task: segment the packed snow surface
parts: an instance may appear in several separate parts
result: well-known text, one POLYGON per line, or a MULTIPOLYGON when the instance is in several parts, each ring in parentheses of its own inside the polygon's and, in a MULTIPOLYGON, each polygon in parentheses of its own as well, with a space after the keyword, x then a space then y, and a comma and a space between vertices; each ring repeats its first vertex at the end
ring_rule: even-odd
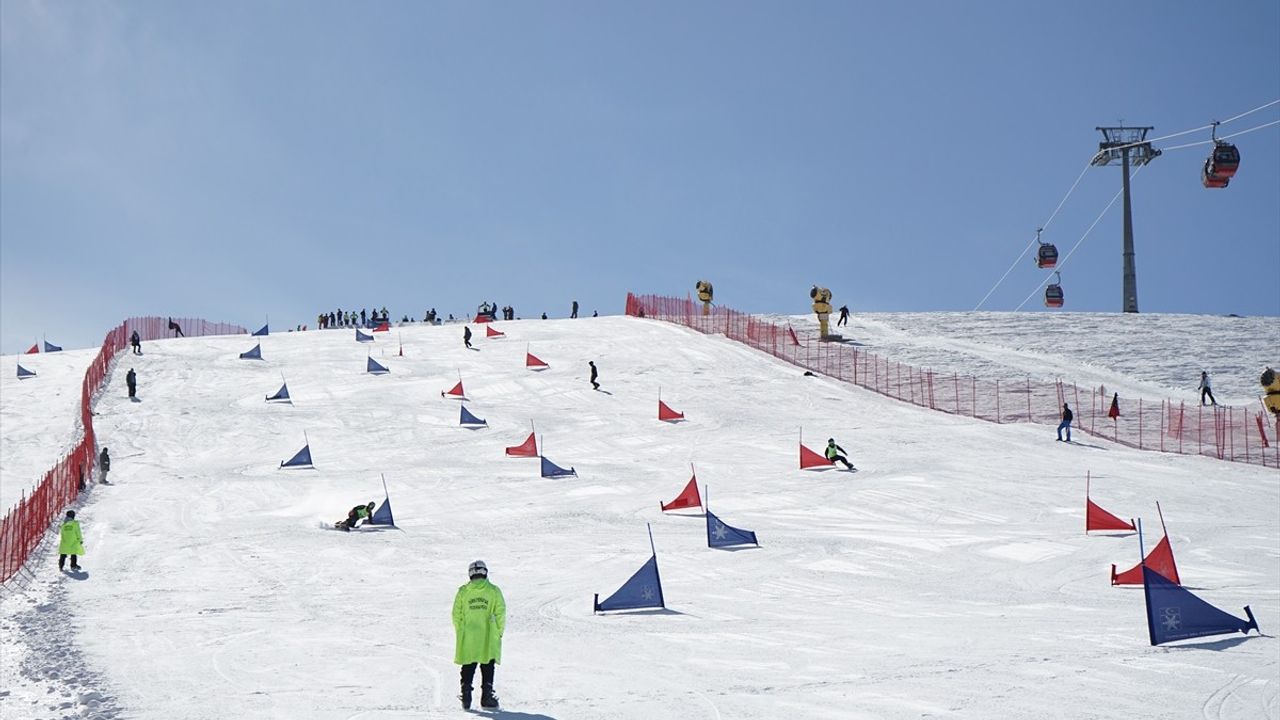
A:
MULTIPOLYGON (((51 541, 0 597, 0 716, 7 718, 433 718, 459 715, 449 607, 471 560, 485 560, 510 609, 497 685, 507 719, 593 718, 1280 718, 1280 504, 1280 470, 1134 450, 1082 435, 1072 444, 1054 442, 1052 426, 995 424, 932 412, 801 371, 736 343, 656 321, 594 318, 497 323, 508 337, 463 347, 461 328, 412 326, 359 345, 349 330, 145 342, 143 357, 123 355, 96 409, 98 434, 113 456, 112 485, 94 485, 77 506, 85 532, 87 573, 60 575, 51 541), (1125 570, 1139 560, 1138 538, 1132 533, 1084 533, 1085 474, 1094 501, 1119 516, 1143 518, 1147 549, 1160 537, 1159 500, 1183 582, 1203 599, 1238 617, 1249 604, 1263 632, 1150 647, 1141 589, 1109 586, 1111 563, 1125 570), (610 594, 650 557, 647 524, 652 526, 667 609, 594 616, 591 596, 610 594), (704 520, 696 511, 659 512, 689 481, 692 465, 720 519, 758 534, 761 548, 709 550, 704 520), (326 530, 353 505, 382 500, 384 476, 399 529, 326 530), (820 451, 829 436, 848 450, 859 472, 797 470, 801 428, 805 445, 820 451), (502 449, 523 442, 533 427, 545 456, 578 476, 543 480, 537 459, 506 458, 502 449), (459 427, 459 401, 440 396, 460 380, 483 429, 459 427), (316 469, 280 469, 306 435, 316 469), (669 425, 656 420, 658 394, 688 421, 669 425), (124 371, 138 369, 139 403, 125 398, 124 371), (526 350, 550 364, 542 373, 524 368, 526 350), (588 359, 600 367, 600 393, 587 384, 588 359), (266 403, 286 380, 293 404, 266 403), (369 355, 392 371, 379 377, 364 372, 369 355), (239 360, 260 339, 264 361, 239 360)), ((1058 315, 1050 339, 1027 337, 1037 321, 1013 314, 936 315, 937 322, 903 322, 902 316, 858 318, 848 334, 893 358, 924 365, 984 356, 992 363, 969 372, 1060 375, 1063 379, 1192 394, 1201 365, 1212 370, 1225 398, 1256 399, 1246 380, 1276 347, 1273 320, 1164 316, 1146 326, 1122 316, 1058 315), (1188 350, 1188 337, 1218 338, 1188 350)), ((27 485, 71 443, 82 374, 82 366, 0 385, 3 484, 27 485)))

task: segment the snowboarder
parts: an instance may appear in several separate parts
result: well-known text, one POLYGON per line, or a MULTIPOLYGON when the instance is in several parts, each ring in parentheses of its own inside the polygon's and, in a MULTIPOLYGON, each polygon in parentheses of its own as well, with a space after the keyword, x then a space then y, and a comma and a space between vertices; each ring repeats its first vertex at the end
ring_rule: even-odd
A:
POLYGON ((472 347, 470 340, 471 340, 472 334, 468 326, 464 326, 464 331, 463 335, 465 347, 469 349, 472 347))
POLYGON ((500 704, 494 692, 495 665, 501 663, 501 643, 505 627, 506 605, 501 589, 489 582, 487 566, 481 559, 471 563, 468 568, 469 582, 458 589, 452 608, 452 620, 456 635, 454 663, 461 665, 461 700, 463 709, 471 709, 472 685, 477 665, 480 669, 482 686, 481 707, 486 708, 497 708, 500 704))
POLYGON ((848 460, 842 453, 847 453, 844 449, 835 442, 833 438, 829 438, 825 452, 826 458, 833 463, 840 462, 844 464, 849 471, 855 469, 848 460))
POLYGON ((839 308, 840 315, 836 326, 843 326, 847 325, 848 318, 849 314, 849 310, 846 304, 839 308))
POLYGON ((1064 403, 1061 418, 1061 422, 1057 429, 1057 441, 1063 441, 1062 435, 1062 431, 1066 429, 1066 442, 1071 442, 1071 426, 1073 419, 1073 413, 1066 402, 1064 403))
POLYGON ((375 506, 375 502, 371 501, 365 505, 359 505, 354 507, 350 510, 346 519, 335 523, 335 528, 350 532, 349 531, 354 528, 361 519, 365 519, 367 525, 368 519, 372 516, 375 506))
POLYGON ((78 556, 84 554, 84 549, 80 524, 75 518, 76 514, 74 510, 67 510, 66 518, 60 529, 59 556, 59 569, 63 571, 68 554, 70 556, 72 572, 82 569, 78 563, 78 556))
POLYGON ((579 306, 577 301, 573 299, 571 306, 571 313, 570 318, 575 320, 578 316, 578 310, 579 306))
POLYGON ((174 322, 171 317, 168 320, 168 329, 175 331, 175 337, 185 337, 178 323, 174 322))
POLYGON ((599 390, 599 383, 597 382, 598 374, 594 361, 589 361, 590 371, 590 376, 589 380, 592 385, 594 390, 599 390))
POLYGON ((100 478, 99 482, 105 484, 110 484, 107 479, 110 468, 111 461, 107 447, 103 447, 99 455, 98 461, 100 472, 100 478))
POLYGON ((1206 371, 1202 371, 1199 388, 1201 391, 1201 402, 1202 406, 1205 405, 1205 398, 1207 396, 1212 405, 1216 406, 1217 404, 1211 389, 1210 379, 1209 378, 1206 371))
POLYGON ((128 390, 128 397, 132 399, 136 397, 136 374, 133 368, 130 368, 126 375, 126 382, 128 390))
POLYGON ((137 355, 141 355, 140 342, 140 337, 137 331, 135 330, 131 333, 130 341, 132 348, 133 354, 137 355))

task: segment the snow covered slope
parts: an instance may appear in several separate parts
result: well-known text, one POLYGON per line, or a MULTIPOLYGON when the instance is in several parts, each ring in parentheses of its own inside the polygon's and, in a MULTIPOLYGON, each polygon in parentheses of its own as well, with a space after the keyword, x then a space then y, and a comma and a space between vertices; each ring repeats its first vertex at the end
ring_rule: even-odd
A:
MULTIPOLYGON (((602 318, 499 323, 509 336, 464 349, 458 326, 406 328, 400 358, 394 332, 364 346, 345 330, 262 337, 264 362, 238 360, 258 338, 199 338, 151 343, 138 368, 140 403, 126 401, 120 367, 98 408, 97 429, 115 458, 112 486, 95 487, 82 504, 88 577, 59 576, 49 552, 34 559, 35 579, 0 599, 4 657, 0 716, 46 718, 426 718, 458 715, 449 607, 469 561, 482 557, 507 598, 510 613, 497 685, 509 718, 1055 718, 1280 717, 1280 646, 1273 637, 1220 636, 1173 647, 1149 647, 1141 591, 1109 586, 1110 563, 1128 567, 1139 559, 1135 536, 1083 535, 1084 475, 1093 473, 1093 500, 1123 517, 1146 517, 1149 546, 1159 535, 1154 502, 1161 501, 1182 579, 1206 600, 1235 615, 1250 604, 1264 633, 1280 627, 1280 477, 1273 469, 1131 450, 1094 439, 1063 445, 1044 426, 994 425, 916 408, 800 371, 740 345, 651 320, 602 318), (649 558, 646 523, 652 523, 668 610, 592 616, 592 593, 610 594, 649 558), (658 512, 688 481, 690 462, 709 491, 712 510, 728 523, 758 532, 761 549, 710 550, 697 514, 658 512), (342 533, 324 529, 355 504, 381 499, 385 474, 400 529, 342 533), (859 473, 797 471, 799 427, 815 450, 832 436, 851 453, 859 473), (503 448, 525 440, 532 420, 549 459, 577 469, 578 478, 541 479, 536 460, 505 458, 503 448), (458 427, 458 401, 439 396, 460 378, 485 429, 458 427), (655 420, 658 389, 689 421, 671 426, 655 420), (278 469, 302 444, 305 431, 317 469, 278 469), (285 376, 295 404, 266 404, 285 376), (551 365, 544 373, 524 369, 526 347, 551 365), (586 384, 588 359, 599 365, 603 393, 586 384), (364 372, 369 353, 392 372, 378 378, 364 372)), ((929 344, 965 346, 940 334, 929 344)))

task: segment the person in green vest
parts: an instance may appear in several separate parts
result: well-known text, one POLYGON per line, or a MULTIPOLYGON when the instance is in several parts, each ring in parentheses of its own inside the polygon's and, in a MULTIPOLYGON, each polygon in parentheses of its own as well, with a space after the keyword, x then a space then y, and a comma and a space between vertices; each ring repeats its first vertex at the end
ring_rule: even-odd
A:
POLYGON ((84 550, 80 523, 75 519, 76 515, 75 510, 67 510, 66 517, 60 529, 59 558, 59 569, 64 570, 66 558, 70 555, 72 572, 78 571, 82 568, 78 563, 78 556, 84 554, 84 550))
POLYGON ((853 470, 853 467, 846 457, 842 454, 847 452, 835 442, 833 438, 829 438, 825 453, 826 458, 833 463, 840 462, 844 464, 848 470, 853 470))
POLYGON ((375 506, 375 502, 371 501, 365 505, 359 505, 354 507, 350 510, 346 519, 335 523, 335 528, 350 532, 349 531, 354 528, 361 519, 365 519, 367 524, 368 519, 372 516, 375 506))
POLYGON ((499 702, 494 692, 495 665, 501 662, 501 643, 505 625, 506 606, 502 591, 488 580, 488 570, 484 561, 478 560, 468 566, 469 581, 458 589, 452 608, 452 619, 456 635, 454 663, 461 665, 461 700, 463 709, 470 709, 472 698, 472 684, 477 665, 481 672, 482 686, 481 707, 486 708, 498 708, 499 702))

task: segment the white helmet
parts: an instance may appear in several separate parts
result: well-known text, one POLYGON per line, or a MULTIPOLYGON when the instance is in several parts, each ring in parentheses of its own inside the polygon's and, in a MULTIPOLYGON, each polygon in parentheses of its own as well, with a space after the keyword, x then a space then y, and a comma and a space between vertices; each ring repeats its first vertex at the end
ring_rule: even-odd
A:
POLYGON ((487 578, 488 570, 486 564, 481 560, 476 560, 469 565, 468 570, 468 576, 472 579, 479 577, 487 578))

